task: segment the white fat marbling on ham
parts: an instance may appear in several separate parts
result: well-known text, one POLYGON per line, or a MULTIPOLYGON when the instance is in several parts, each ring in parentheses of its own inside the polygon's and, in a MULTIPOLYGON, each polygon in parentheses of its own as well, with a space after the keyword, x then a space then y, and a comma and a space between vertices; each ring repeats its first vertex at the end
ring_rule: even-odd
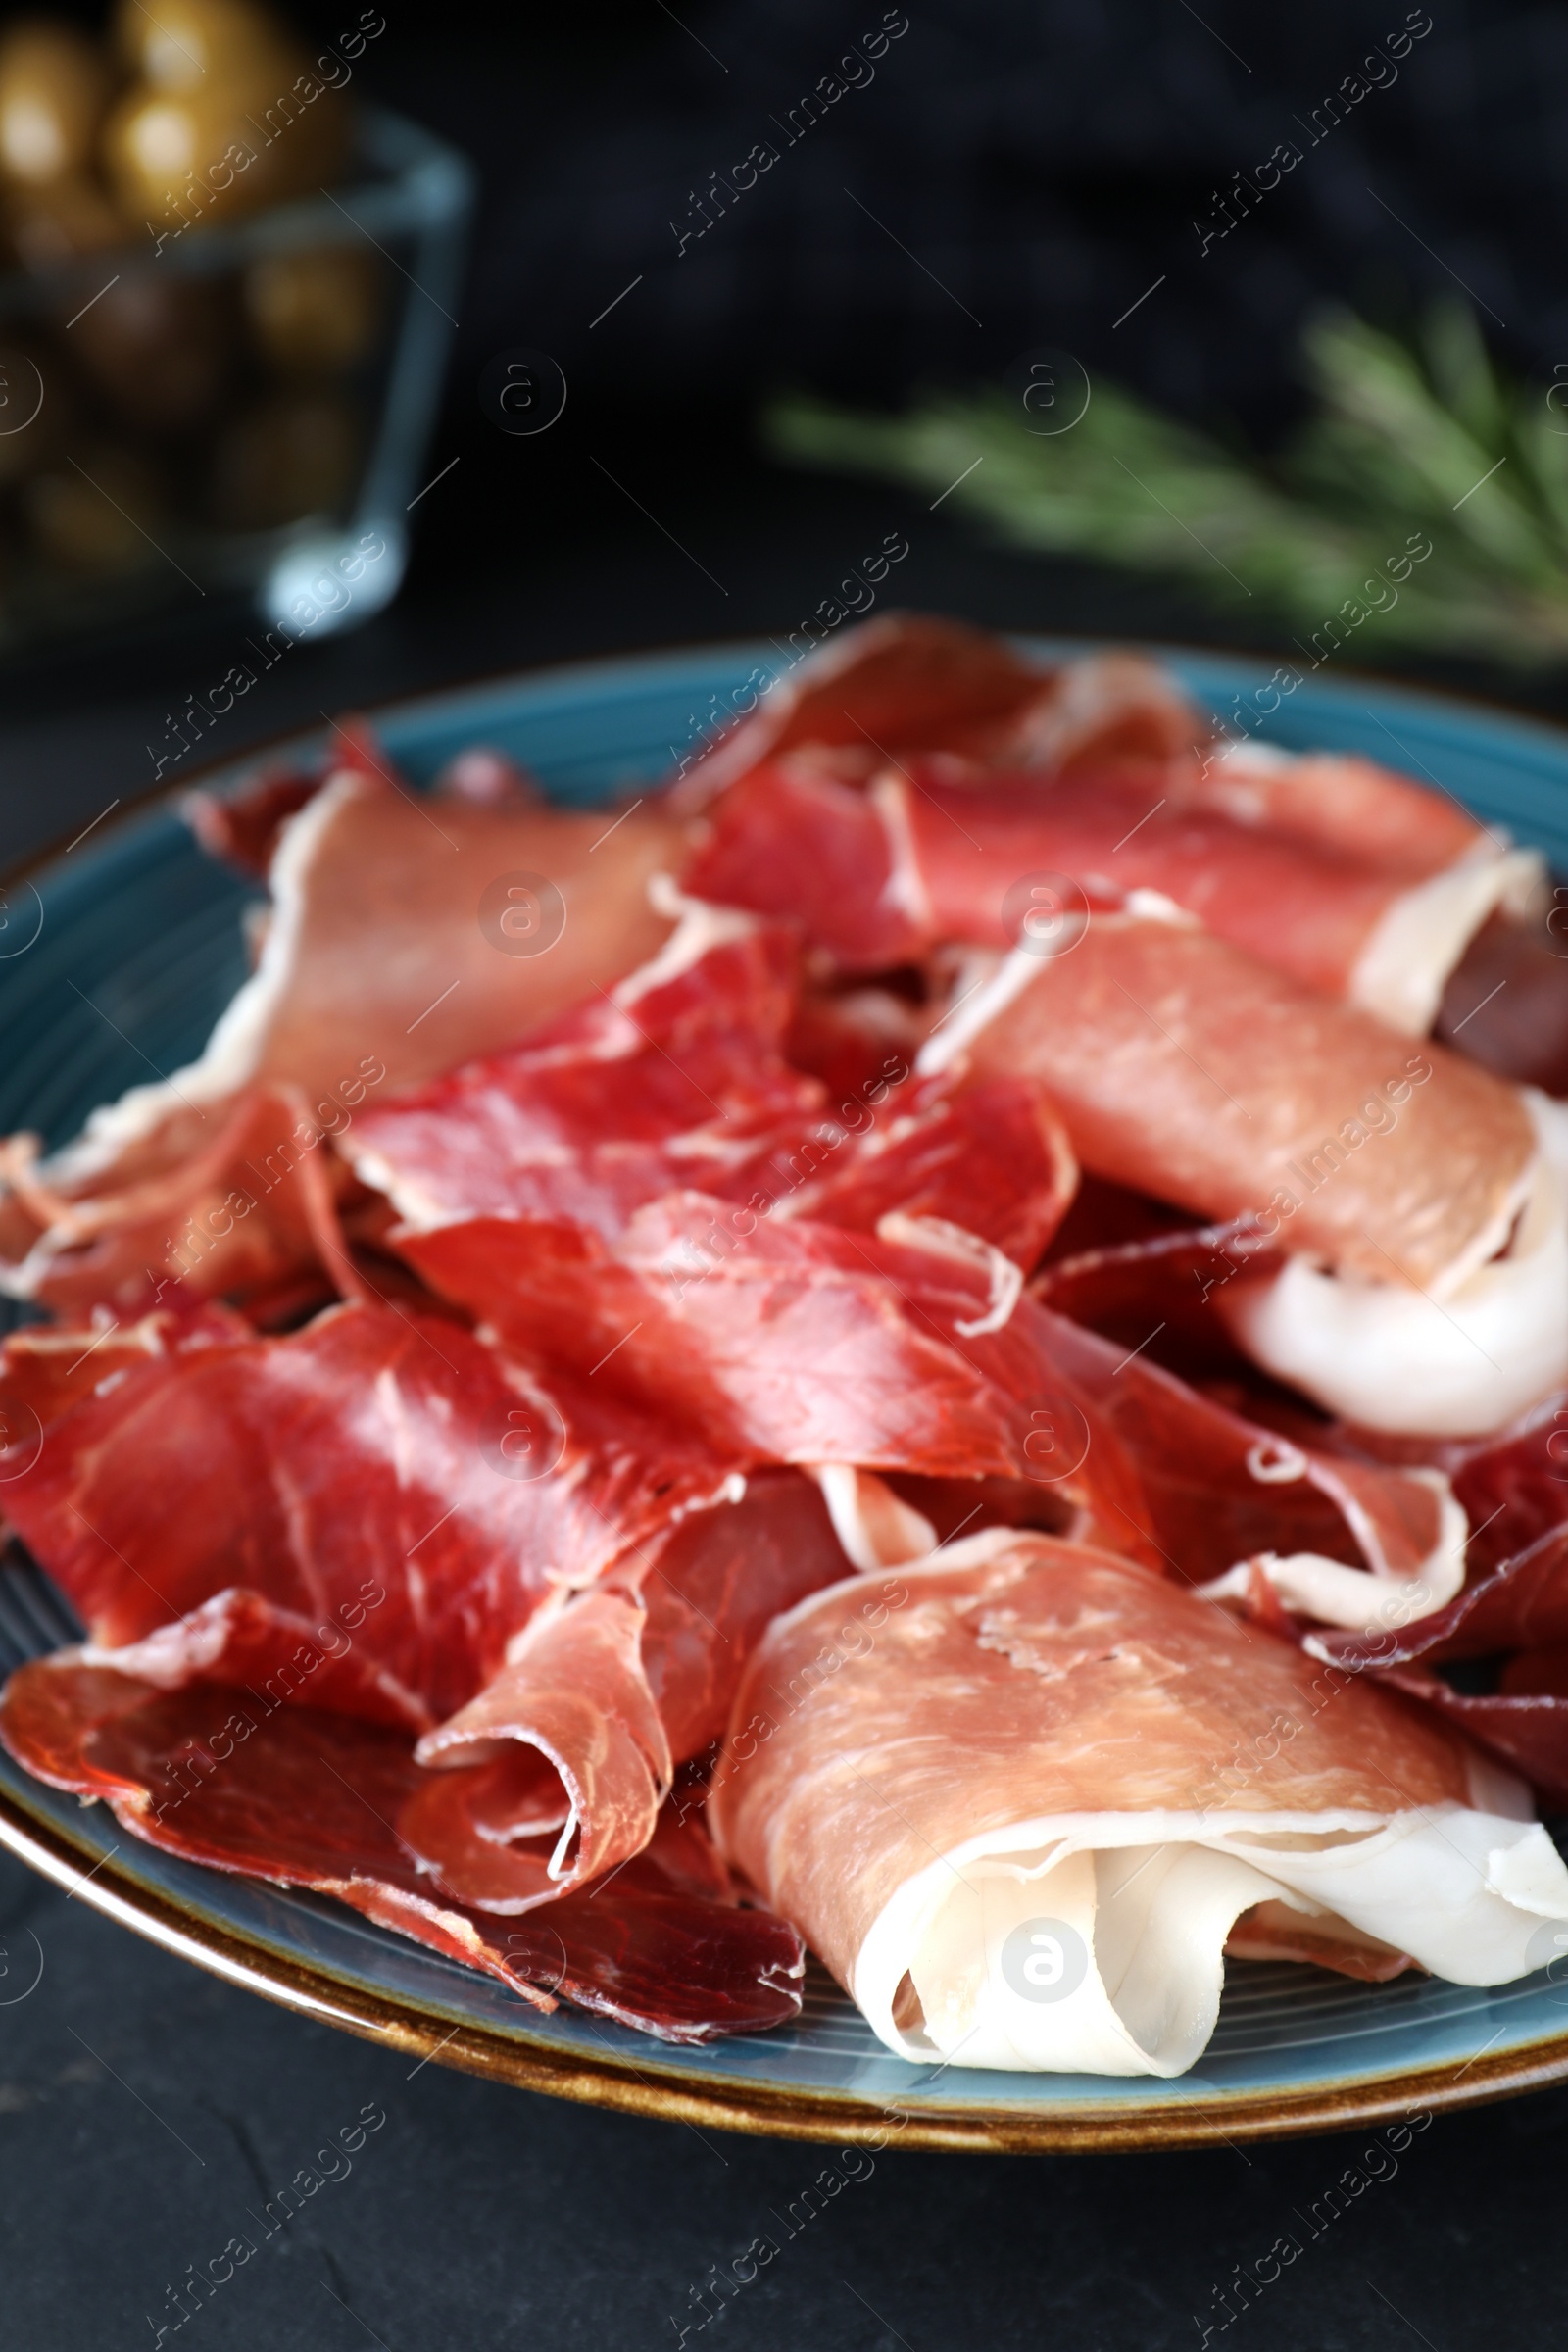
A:
POLYGON ((899 775, 886 773, 873 781, 869 797, 880 820, 888 846, 890 868, 884 897, 923 932, 933 925, 932 909, 907 821, 905 792, 899 775))
POLYGON ((972 1318, 956 1320, 954 1329, 960 1337, 975 1338, 1003 1329, 1010 1319, 1023 1291, 1023 1270, 1003 1251, 950 1220, 926 1215, 910 1215, 895 1209, 878 1219, 877 1238, 895 1245, 928 1250, 967 1268, 978 1267, 987 1277, 989 1293, 984 1312, 972 1318))
POLYGON ((923 1515, 902 1500, 880 1477, 850 1464, 828 1463, 808 1466, 808 1473, 819 1487, 838 1541, 853 1565, 863 1573, 870 1573, 932 1553, 938 1541, 935 1529, 923 1515))
POLYGON ((939 1075, 960 1058, 973 1041, 1038 977, 1042 960, 1035 947, 1016 948, 1004 956, 981 951, 966 959, 948 1011, 939 1018, 918 1054, 915 1066, 917 1076, 939 1075))
POLYGON ((617 982, 609 994, 618 1008, 627 1009, 650 992, 662 988, 685 974, 713 950, 750 936, 760 927, 759 917, 742 909, 715 905, 684 894, 671 874, 662 871, 650 877, 646 896, 655 913, 676 925, 655 956, 617 982))

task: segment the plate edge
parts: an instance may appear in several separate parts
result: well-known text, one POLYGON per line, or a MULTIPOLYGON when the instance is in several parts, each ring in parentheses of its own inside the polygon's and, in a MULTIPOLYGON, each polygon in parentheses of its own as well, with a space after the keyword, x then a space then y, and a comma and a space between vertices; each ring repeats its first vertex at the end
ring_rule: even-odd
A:
POLYGON ((1452 2112, 1568 2081, 1568 2031, 1495 2058, 1402 2072, 1365 2084, 1327 2084, 1298 2092, 1226 2095, 1170 2110, 1099 2108, 1084 2114, 1027 2115, 976 2105, 951 2114, 918 2109, 918 2089, 881 2102, 817 2091, 769 2089, 734 2082, 710 2089, 655 2082, 628 2060, 553 2052, 478 2027, 460 2026, 448 2033, 403 2001, 353 1984, 326 1968, 289 1960, 233 1932, 198 1921, 172 1898, 147 1889, 101 1860, 89 1877, 76 1859, 88 1851, 0 1788, 0 1846, 122 1926, 232 1984, 283 2007, 429 2062, 578 2103, 759 2136, 887 2148, 895 2112, 908 2119, 896 2132, 899 2149, 1000 2154, 1150 2152, 1321 2133, 1399 2120, 1418 2110, 1452 2112))

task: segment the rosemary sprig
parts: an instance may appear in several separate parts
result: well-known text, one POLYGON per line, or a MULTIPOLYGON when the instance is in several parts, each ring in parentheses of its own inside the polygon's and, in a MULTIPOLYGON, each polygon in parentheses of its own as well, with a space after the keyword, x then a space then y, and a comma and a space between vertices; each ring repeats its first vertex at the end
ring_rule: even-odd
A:
POLYGON ((1303 352, 1319 408, 1278 462, 1266 463, 1173 418, 1113 383, 1098 378, 1080 422, 1052 438, 1034 435, 1021 399, 999 390, 923 398, 904 416, 867 416, 805 397, 774 404, 764 427, 774 451, 800 464, 892 477, 942 493, 1017 544, 1183 577, 1232 608, 1253 599, 1295 627, 1315 630, 1340 620, 1344 636, 1376 611, 1375 641, 1476 654, 1513 664, 1568 659, 1568 387, 1561 412, 1543 391, 1508 382, 1491 359, 1467 306, 1438 304, 1409 344, 1345 313, 1321 317, 1306 332, 1303 352))

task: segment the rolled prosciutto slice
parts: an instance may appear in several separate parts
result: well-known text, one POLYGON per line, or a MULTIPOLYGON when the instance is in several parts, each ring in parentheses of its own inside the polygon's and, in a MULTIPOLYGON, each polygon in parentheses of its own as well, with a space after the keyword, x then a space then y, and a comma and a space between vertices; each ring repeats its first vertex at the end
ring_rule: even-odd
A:
MULTIPOLYGON (((199 1062, 96 1112, 78 1142, 37 1168, 30 1138, 13 1145, 0 1217, 0 1247, 12 1289, 74 1310, 95 1298, 132 1314, 152 1301, 160 1279, 215 1294, 255 1273, 256 1240, 266 1229, 268 1274, 304 1211, 291 1205, 303 1186, 325 1184, 316 1154, 324 1138, 345 1133, 373 1089, 418 1080, 511 1040, 651 956, 672 926, 648 901, 649 877, 679 859, 680 829, 647 807, 623 816, 558 809, 522 797, 487 802, 458 793, 422 797, 405 788, 364 737, 346 737, 330 779, 283 825, 270 867, 271 905, 258 967, 221 1017, 199 1062), (290 1113, 259 1134, 253 1094, 279 1091, 290 1113)), ((332 1253, 315 1241, 301 1252, 312 1264, 332 1253)))
POLYGON ((977 1073, 1029 1072, 1049 1085, 1085 1168, 1214 1219, 1244 1218, 1290 1256, 1283 1272, 1228 1285, 1219 1307, 1253 1359, 1346 1416, 1374 1426, 1460 1433, 1498 1428, 1568 1375, 1568 1223, 1557 1109, 1432 1044, 1416 1052, 1368 1015, 1319 997, 1190 922, 1157 913, 1091 915, 1057 954, 1018 949, 937 1026, 920 1058, 928 1071, 965 1057, 977 1073))
POLYGON ((1106 767, 1042 776, 1023 771, 974 773, 944 758, 912 755, 860 791, 802 760, 767 763, 735 784, 711 813, 688 873, 689 886, 709 897, 798 915, 811 940, 847 969, 870 969, 919 956, 941 941, 1011 947, 1032 910, 1031 879, 1077 903, 1118 904, 1136 891, 1154 891, 1301 982, 1353 1003, 1411 1034, 1430 1030, 1448 979, 1475 935, 1499 905, 1523 905, 1540 878, 1541 860, 1470 828, 1473 842, 1437 875, 1385 865, 1357 852, 1352 836, 1339 841, 1254 824, 1179 792, 1176 771, 1106 767))
POLYGON ((1227 1939, 1238 1925, 1253 1949, 1294 1919, 1322 1955, 1350 1944, 1359 1973, 1387 1973, 1403 1955, 1459 1984, 1502 1984, 1529 1973, 1568 1907, 1568 1874, 1516 1779, 1486 1759, 1446 1723, 1389 1690, 1324 1671, 1299 1648, 1226 1622, 1192 1593, 1122 1561, 1044 1537, 989 1533, 917 1565, 817 1593, 774 1625, 744 1679, 708 1805, 718 1848, 801 1931, 899 2056, 993 2068, 1174 2077, 1202 2055, 1217 2016, 1227 1939))

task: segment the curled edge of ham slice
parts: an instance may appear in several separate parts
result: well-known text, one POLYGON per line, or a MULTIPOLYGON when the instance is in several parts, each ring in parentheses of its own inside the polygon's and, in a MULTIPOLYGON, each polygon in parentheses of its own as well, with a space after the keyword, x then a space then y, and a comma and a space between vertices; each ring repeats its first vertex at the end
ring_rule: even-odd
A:
POLYGON ((1217 1296, 1218 1310, 1240 1346, 1265 1369, 1303 1391, 1333 1413, 1372 1429, 1446 1437, 1479 1436, 1499 1430, 1568 1381, 1568 1110, 1531 1088, 1523 1093, 1541 1143, 1527 1196, 1504 1247, 1440 1295, 1407 1286, 1345 1281, 1305 1256, 1293 1257, 1275 1276, 1241 1283, 1217 1296))
POLYGON ((1355 754, 1314 752, 1293 755, 1268 744, 1239 742, 1210 750, 1174 777, 1176 806, 1215 809, 1237 822, 1343 856, 1401 879, 1405 885, 1368 937, 1348 980, 1348 999, 1406 1034, 1427 1034, 1437 1017, 1445 988, 1487 919, 1497 912, 1520 921, 1536 911, 1544 891, 1544 862, 1539 853, 1518 849, 1504 829, 1480 823, 1454 798, 1355 754))
POLYGON ((1518 1782, 1440 1721, 1364 1680, 1314 1690, 1312 1660, 1270 1636, 1225 1625, 1200 1599, 1127 1563, 1046 1538, 988 1531, 870 1588, 866 1579, 817 1594, 775 1622, 748 1671, 711 1787, 708 1815, 720 1850, 811 1943, 897 2056, 994 2069, 1175 2077, 1200 2057, 1217 2018, 1227 1937, 1262 1905, 1352 1934, 1367 1973, 1388 1973, 1391 1951, 1459 1984, 1506 1984, 1532 1971, 1544 1925, 1568 1919, 1568 1873, 1518 1782))
POLYGON ((109 1805, 122 1830, 198 1864, 313 1889, 498 1981, 546 2013, 563 1998, 676 2044, 771 2028, 799 2014, 804 1958, 796 1932, 763 1912, 736 1908, 733 1887, 700 1826, 665 1810, 645 1849, 599 1886, 569 1891, 523 1929, 446 1892, 403 1843, 393 1825, 421 1778, 408 1732, 351 1655, 323 1668, 322 1705, 305 1704, 286 1672, 304 1624, 243 1592, 229 1592, 181 1626, 113 1655, 69 1649, 24 1665, 7 1684, 0 1738, 17 1760, 49 1785, 109 1805))
POLYGON ((1487 919, 1499 912, 1522 918, 1533 909, 1542 889, 1545 862, 1539 853, 1497 845, 1483 837, 1452 865, 1408 887, 1391 901, 1363 945, 1348 982, 1347 999, 1404 1034, 1425 1035, 1433 1029, 1447 984, 1487 919))

